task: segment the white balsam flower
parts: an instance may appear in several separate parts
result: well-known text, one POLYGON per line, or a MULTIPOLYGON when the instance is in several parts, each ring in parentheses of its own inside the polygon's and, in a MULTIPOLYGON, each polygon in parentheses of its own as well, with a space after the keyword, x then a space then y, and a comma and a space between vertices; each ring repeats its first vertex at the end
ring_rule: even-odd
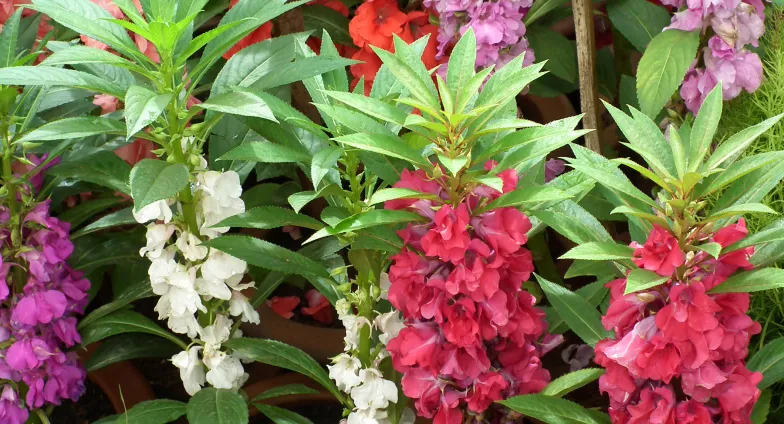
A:
POLYGON ((226 284, 220 281, 210 280, 203 278, 197 278, 195 285, 195 289, 200 295, 223 300, 227 300, 231 299, 232 292, 226 284))
POLYGON ((211 356, 212 353, 218 351, 223 343, 229 340, 231 331, 232 321, 224 315, 218 314, 213 324, 202 329, 201 334, 201 339, 205 344, 205 349, 204 358, 211 356))
POLYGON ((362 326, 371 324, 366 318, 353 315, 347 315, 342 318, 342 322, 346 330, 346 334, 344 337, 344 345, 346 346, 346 350, 353 350, 359 348, 360 330, 362 326))
POLYGON ((351 412, 347 420, 347 424, 380 424, 376 417, 377 417, 377 411, 372 409, 359 409, 351 412))
POLYGON ((172 218, 172 212, 166 200, 159 200, 148 205, 142 208, 138 211, 134 208, 132 212, 137 222, 142 223, 146 223, 153 220, 162 220, 168 224, 172 218))
POLYGON ((249 323, 258 324, 260 323, 260 318, 259 314, 252 306, 246 297, 239 291, 232 292, 232 294, 229 306, 229 311, 232 316, 240 316, 241 321, 249 323))
POLYGON ((198 237, 191 233, 184 230, 177 239, 176 244, 177 247, 186 259, 190 261, 198 261, 203 259, 207 256, 209 249, 201 244, 201 242, 198 237))
POLYGON ((399 333, 405 326, 399 312, 394 310, 377 316, 374 322, 377 328, 381 334, 379 336, 379 340, 386 346, 389 341, 397 336, 399 333))
MULTIPOLYGON (((178 334, 184 334, 192 339, 198 336, 202 329, 196 317, 191 314, 184 314, 186 315, 173 316, 169 316, 167 322, 169 329, 178 334)), ((159 319, 164 319, 164 318, 159 315, 159 319)))
POLYGON ((146 236, 146 246, 139 250, 140 257, 146 254, 148 258, 153 259, 159 258, 163 253, 165 245, 171 237, 175 230, 175 226, 168 224, 152 224, 147 227, 146 236))
POLYGON ((195 346, 186 351, 180 352, 171 358, 173 365, 179 369, 181 378, 183 382, 186 391, 189 395, 193 396, 201 389, 205 382, 205 374, 204 367, 198 356, 199 352, 202 348, 199 346, 195 346))
POLYGON ((380 295, 380 299, 388 300, 388 294, 391 284, 388 274, 384 272, 382 272, 379 279, 380 295))
POLYGON ((350 354, 342 353, 333 359, 333 365, 327 365, 329 372, 329 377, 334 380, 338 388, 342 391, 348 393, 350 389, 360 384, 359 371, 361 368, 361 364, 358 358, 348 355, 350 354))
POLYGON ((388 406, 390 402, 397 403, 398 399, 398 389, 394 382, 384 379, 380 371, 372 368, 360 370, 359 375, 361 384, 351 389, 350 395, 358 409, 384 409, 388 406))
POLYGON ((248 380, 248 374, 244 373, 244 369, 239 358, 229 355, 224 352, 219 352, 207 360, 205 356, 205 363, 210 370, 206 373, 206 380, 214 387, 220 389, 238 390, 248 380))
POLYGON ((247 263, 242 260, 216 249, 212 249, 209 254, 208 258, 204 262, 201 267, 202 277, 209 280, 214 281, 226 282, 227 280, 239 278, 240 280, 247 270, 247 263))
POLYGON ((228 231, 229 227, 212 228, 213 225, 217 224, 227 218, 246 211, 244 201, 240 198, 242 191, 238 173, 231 171, 222 173, 215 171, 207 171, 197 175, 198 189, 201 193, 198 207, 201 213, 200 232, 207 237, 213 238, 228 231))

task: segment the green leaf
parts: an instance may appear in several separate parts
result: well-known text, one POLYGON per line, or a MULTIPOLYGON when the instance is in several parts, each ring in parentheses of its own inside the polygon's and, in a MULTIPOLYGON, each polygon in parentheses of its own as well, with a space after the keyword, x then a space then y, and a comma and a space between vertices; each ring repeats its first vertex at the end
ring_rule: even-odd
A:
POLYGON ((738 273, 712 289, 707 293, 715 294, 720 293, 747 292, 753 292, 784 287, 784 269, 772 268, 763 268, 750 271, 738 273))
POLYGON ((275 424, 314 424, 310 420, 294 412, 281 408, 269 405, 258 404, 254 405, 268 418, 275 424))
POLYGON ((772 390, 763 390, 760 395, 752 410, 750 419, 752 424, 762 424, 766 423, 768 415, 770 411, 772 394, 772 390))
POLYGON ((178 401, 166 399, 158 399, 139 403, 123 414, 117 417, 114 424, 165 424, 173 421, 186 414, 186 404, 178 401))
POLYGON ((464 106, 475 93, 465 90, 475 73, 476 51, 476 41, 473 29, 469 25, 469 28, 458 41, 451 53, 447 71, 447 85, 452 95, 455 105, 461 105, 455 110, 455 114, 464 112, 464 106))
POLYGON ((542 421, 548 424, 610 424, 610 420, 607 415, 586 409, 575 403, 564 399, 551 397, 540 394, 532 394, 513 397, 503 401, 497 402, 513 410, 542 421))
POLYGON ((311 163, 311 181, 314 187, 318 187, 323 179, 331 170, 335 169, 335 166, 342 155, 342 150, 333 146, 327 146, 329 147, 319 150, 313 157, 311 163))
POLYGON ((82 345, 86 346, 90 344, 118 334, 129 333, 147 333, 167 339, 173 342, 184 349, 187 346, 175 336, 160 327, 150 319, 136 312, 128 310, 119 310, 94 321, 80 329, 80 334, 82 338, 82 345))
POLYGON ((281 386, 275 387, 264 392, 255 397, 250 403, 254 403, 263 400, 282 396, 312 394, 317 394, 320 392, 302 384, 288 384, 281 386))
POLYGON ((173 96, 171 93, 163 94, 159 95, 149 89, 139 86, 132 86, 127 92, 125 100, 125 116, 128 126, 126 139, 130 139, 135 134, 143 130, 150 124, 155 122, 170 102, 173 96))
POLYGON ((132 206, 104 216, 94 222, 89 224, 75 233, 72 233, 71 238, 74 239, 101 230, 118 226, 136 224, 137 222, 133 216, 132 211, 132 206))
POLYGON ((417 151, 410 147, 402 140, 396 137, 373 134, 364 134, 358 133, 335 138, 335 141, 363 150, 377 153, 405 160, 421 168, 430 169, 433 165, 417 151))
POLYGON ((746 175, 774 162, 779 163, 784 159, 784 152, 777 151, 773 152, 766 152, 751 156, 745 157, 733 163, 724 170, 714 176, 709 177, 697 190, 698 196, 703 197, 718 191, 733 183, 746 175))
POLYGON ((51 174, 66 178, 70 178, 94 183, 127 194, 131 193, 128 183, 129 176, 131 170, 129 165, 113 153, 104 149, 93 154, 77 160, 69 161, 60 164, 49 171, 51 174))
POLYGON ((704 251, 710 255, 714 258, 718 259, 719 256, 722 250, 722 245, 718 243, 714 242, 710 242, 702 245, 694 246, 698 249, 704 251))
POLYGON ((756 371, 762 373, 763 377, 762 381, 756 386, 761 390, 767 388, 783 379, 784 377, 784 338, 778 338, 767 343, 747 361, 747 366, 750 371, 756 371))
POLYGON ((108 51, 81 45, 68 45, 68 47, 54 52, 41 63, 42 66, 49 66, 56 67, 62 65, 95 64, 102 64, 116 66, 137 71, 142 69, 130 61, 108 51))
POLYGON ((427 199, 435 197, 431 194, 404 188, 386 188, 374 192, 371 198, 367 202, 368 206, 370 206, 386 202, 391 200, 417 198, 418 199, 427 199))
POLYGON ((758 248, 765 244, 773 242, 778 242, 784 240, 784 231, 781 230, 784 228, 784 219, 780 219, 773 222, 761 230, 731 245, 724 249, 724 254, 751 246, 754 246, 758 248))
POLYGON ((696 117, 691 131, 690 140, 690 148, 688 157, 689 167, 689 171, 697 171, 702 166, 704 158, 713 144, 713 140, 721 118, 722 113, 723 95, 721 82, 719 82, 715 88, 710 92, 704 101, 696 117))
POLYGON ((201 390, 192 397, 188 403, 187 408, 187 417, 189 424, 247 424, 249 421, 249 412, 244 400, 241 395, 231 390, 219 389, 209 387, 201 390))
POLYGON ((637 292, 659 286, 669 281, 670 277, 668 276, 660 276, 660 275, 650 271, 642 269, 634 269, 628 274, 627 279, 626 288, 624 294, 628 294, 637 292))
POLYGON ((735 134, 720 144, 700 169, 704 172, 710 171, 717 168, 725 168, 741 155, 750 144, 774 125, 784 116, 784 112, 751 127, 746 128, 735 134))
POLYGON ((764 204, 758 203, 745 203, 743 204, 735 205, 716 211, 711 211, 711 214, 702 222, 709 222, 716 221, 723 218, 732 217, 749 213, 762 213, 777 214, 777 212, 764 204))
POLYGON ((374 118, 394 124, 399 129, 405 122, 407 115, 403 110, 388 103, 359 94, 333 91, 323 91, 326 95, 359 111, 374 118))
POLYGON ((550 12, 558 8, 569 1, 567 0, 535 0, 532 6, 524 18, 523 23, 527 26, 529 26, 539 19, 545 16, 550 12))
POLYGON ((601 316, 598 310, 585 299, 563 287, 547 280, 536 274, 537 280, 545 293, 548 300, 557 312, 575 333, 588 345, 593 346, 599 341, 609 337, 609 333, 604 329, 601 323, 601 316))
POLYGON ((257 141, 259 142, 252 142, 244 143, 221 156, 218 160, 245 160, 263 163, 284 163, 303 162, 307 163, 311 158, 306 154, 281 145, 265 142, 257 141))
POLYGON ((439 153, 437 157, 439 161, 453 176, 457 176, 457 174, 469 163, 469 158, 465 156, 462 156, 454 158, 449 158, 449 157, 439 153))
POLYGON ((17 44, 19 37, 19 33, 21 17, 24 8, 19 7, 13 15, 7 18, 0 34, 0 68, 8 67, 13 65, 16 59, 17 44))
POLYGON ((195 106, 208 110, 242 116, 255 117, 277 122, 270 108, 262 98, 255 94, 247 91, 234 91, 212 97, 206 101, 195 106))
POLYGON ((278 228, 283 226, 290 225, 317 230, 323 228, 323 224, 317 220, 303 214, 299 214, 290 209, 273 206, 264 206, 250 209, 245 212, 229 217, 212 227, 233 227, 246 228, 267 229, 278 228))
POLYGON ((652 39, 639 64, 637 78, 637 90, 639 103, 643 112, 651 118, 655 118, 682 82, 697 53, 700 36, 700 31, 687 32, 675 29, 671 29, 658 34, 652 39))
POLYGON ((636 187, 626 178, 621 178, 609 169, 607 169, 576 162, 573 159, 570 164, 574 169, 587 175, 608 188, 627 195, 635 199, 655 208, 660 208, 655 202, 636 187))
POLYGON ((329 196, 345 195, 346 193, 343 189, 335 184, 331 184, 321 188, 317 191, 306 191, 292 194, 288 197, 288 201, 294 211, 298 212, 306 205, 310 202, 318 198, 329 196))
MULTIPOLYGON (((575 293, 586 300, 593 308, 597 307, 606 297, 609 290, 605 285, 615 274, 612 267, 608 266, 605 270, 604 277, 594 282, 577 289, 575 293)), ((547 315, 547 319, 549 326, 549 332, 553 334, 562 334, 568 330, 568 326, 561 316, 550 306, 546 311, 547 315)), ((608 263, 589 261, 593 264, 606 264, 608 263)), ((567 275, 565 278, 569 278, 567 275)))
POLYGON ((561 397, 594 381, 604 374, 605 370, 598 368, 586 368, 580 370, 568 373, 551 381, 540 393, 541 395, 555 397, 561 397))
POLYGON ((663 29, 670 24, 670 13, 662 7, 655 5, 644 0, 610 0, 607 5, 607 13, 614 27, 628 40, 636 47, 639 52, 644 52, 647 46, 655 36, 662 32, 663 29))
POLYGON ((177 59, 176 66, 180 66, 186 63, 187 59, 208 43, 216 38, 228 30, 240 24, 247 22, 247 20, 239 20, 234 22, 223 25, 201 34, 191 40, 177 59))
POLYGON ((601 260, 599 261, 610 260, 627 260, 632 258, 633 248, 613 242, 593 242, 577 245, 559 258, 562 259, 601 260))
POLYGON ((176 197, 180 190, 187 186, 189 179, 188 168, 182 164, 170 164, 161 160, 145 159, 135 165, 130 174, 131 195, 134 200, 134 209, 138 211, 148 205, 160 200, 176 197))
POLYGON ((91 357, 85 362, 85 368, 88 372, 92 372, 112 364, 132 359, 141 358, 170 358, 181 350, 181 348, 173 344, 168 340, 143 334, 129 333, 126 334, 114 336, 103 342, 91 357))
POLYGON ((90 74, 84 72, 73 70, 40 66, 20 66, 0 69, 0 85, 33 86, 58 86, 75 87, 111 95, 122 99, 124 96, 124 90, 116 84, 90 74))
POLYGON ((322 228, 305 241, 306 244, 324 237, 349 232, 355 232, 362 229, 391 224, 412 222, 421 220, 421 216, 412 212, 380 209, 377 209, 357 214, 349 217, 342 220, 333 227, 328 227, 322 228))
POLYGON ((293 371, 308 377, 319 383, 339 400, 344 399, 344 395, 335 385, 329 377, 326 371, 312 358, 304 352, 296 348, 274 340, 243 338, 231 339, 226 345, 236 353, 251 360, 293 371))
MULTIPOLYGON (((780 240, 776 240, 763 244, 755 244, 755 251, 749 261, 757 268, 761 268, 772 265, 784 257, 784 241, 780 240)), ((768 233, 769 231, 784 235, 784 219, 778 219, 767 226, 757 234, 768 233)), ((756 234, 746 238, 749 239, 754 238, 756 234)), ((728 246, 727 251, 731 248, 735 248, 735 246, 728 246)), ((759 236, 762 237, 769 237, 767 236, 759 236)))
POLYGON ((503 158, 498 167, 505 169, 518 163, 522 160, 521 155, 525 157, 538 157, 566 144, 585 133, 583 132, 549 126, 536 126, 519 130, 506 135, 485 150, 477 157, 472 160, 473 164, 483 163, 488 159, 512 149, 516 149, 503 158), (547 151, 541 148, 548 148, 547 151))
POLYGON ((105 198, 100 198, 87 201, 65 211, 57 216, 62 221, 66 221, 71 224, 71 228, 75 228, 94 215, 107 209, 108 208, 124 202, 126 201, 119 197, 109 197, 105 198))
POLYGON ((102 117, 76 117, 74 118, 66 118, 50 122, 39 127, 26 134, 17 140, 17 142, 40 142, 69 139, 83 138, 105 134, 125 134, 125 125, 120 121, 102 117))
POLYGON ((252 265, 271 270, 306 276, 313 276, 329 278, 330 274, 322 265, 300 254, 260 239, 247 236, 237 236, 231 235, 216 238, 205 243, 205 245, 222 251, 245 261, 252 265))
MULTIPOLYGON (((440 107, 435 86, 429 77, 424 78, 412 68, 417 63, 406 62, 398 56, 401 52, 396 55, 382 49, 371 46, 375 52, 390 71, 415 99, 432 108, 438 110, 440 107)), ((420 60, 419 65, 424 68, 420 60)), ((395 36, 396 40, 399 37, 395 36)))
POLYGON ((612 238, 599 221, 583 208, 571 200, 566 200, 548 209, 532 211, 532 215, 544 222, 545 224, 575 243, 579 244, 597 241, 612 241, 612 238))
POLYGON ((337 70, 342 71, 348 66, 359 63, 356 61, 339 57, 335 58, 323 56, 313 56, 311 57, 300 57, 295 60, 284 65, 279 69, 260 78, 254 83, 252 87, 259 90, 265 90, 299 81, 306 80, 337 70))
POLYGON ((353 45, 353 41, 348 29, 349 19, 340 13, 330 8, 320 5, 314 4, 301 8, 302 12, 304 27, 305 31, 311 31, 318 36, 324 31, 328 32, 332 39, 337 43, 349 45, 353 45))
POLYGON ((528 185, 518 189, 504 194, 484 207, 480 208, 477 213, 505 207, 515 207, 522 206, 522 208, 529 211, 536 209, 546 203, 563 201, 572 198, 572 195, 551 186, 528 185))
POLYGON ((562 79, 572 83, 576 82, 578 77, 577 62, 577 55, 575 42, 571 41, 561 34, 553 30, 546 27, 531 28, 526 35, 529 41, 531 47, 536 53, 536 61, 548 61, 544 66, 545 70, 552 72, 552 74, 562 79))

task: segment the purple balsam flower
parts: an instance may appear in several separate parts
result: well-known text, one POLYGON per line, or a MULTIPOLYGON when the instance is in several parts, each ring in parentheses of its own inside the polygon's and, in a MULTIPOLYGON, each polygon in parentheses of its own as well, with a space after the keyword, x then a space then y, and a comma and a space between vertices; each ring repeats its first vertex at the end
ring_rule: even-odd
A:
POLYGON ((15 390, 9 385, 5 385, 0 396, 0 422, 8 424, 23 424, 27 421, 29 414, 27 410, 21 405, 19 397, 15 390))

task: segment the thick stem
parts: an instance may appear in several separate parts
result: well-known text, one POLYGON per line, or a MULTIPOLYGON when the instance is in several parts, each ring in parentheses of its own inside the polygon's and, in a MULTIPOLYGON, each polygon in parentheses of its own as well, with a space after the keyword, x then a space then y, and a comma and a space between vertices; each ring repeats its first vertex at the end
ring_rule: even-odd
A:
MULTIPOLYGON (((190 170, 190 164, 187 156, 183 150, 182 143, 182 127, 178 118, 179 110, 178 101, 175 97, 168 107, 167 113, 167 117, 169 125, 169 134, 172 145, 171 150, 172 155, 176 163, 184 164, 190 170)), ((195 205, 193 201, 193 195, 189 184, 178 193, 178 199, 181 203, 184 217, 187 226, 190 233, 197 237, 201 238, 196 217, 195 205)))

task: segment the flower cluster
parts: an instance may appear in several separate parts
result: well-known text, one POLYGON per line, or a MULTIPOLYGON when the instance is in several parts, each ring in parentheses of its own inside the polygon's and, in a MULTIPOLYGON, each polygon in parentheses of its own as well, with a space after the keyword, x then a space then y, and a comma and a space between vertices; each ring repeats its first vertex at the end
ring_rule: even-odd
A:
MULTIPOLYGON (((457 204, 450 203, 446 188, 450 186, 444 177, 432 179, 420 170, 415 172, 405 171, 396 186, 426 193, 423 199, 407 199, 388 201, 385 206, 389 209, 409 209, 423 216, 426 222, 422 224, 411 224, 399 233, 405 244, 402 252, 394 256, 390 271, 389 301, 405 316, 405 327, 388 345, 395 369, 403 373, 402 385, 405 395, 416 400, 415 405, 420 416, 431 418, 438 424, 458 424, 463 422, 463 410, 473 414, 483 414, 495 401, 511 396, 538 392, 548 384, 550 376, 539 358, 547 349, 539 343, 547 328, 543 312, 534 306, 536 299, 521 287, 534 270, 531 252, 524 248, 531 225, 527 217, 515 208, 502 208, 476 214, 472 212, 503 193, 487 186, 477 185, 457 204)), ((513 169, 498 173, 503 182, 503 192, 514 190, 517 184, 517 174, 513 169)), ((484 167, 489 171, 495 164, 491 162, 484 167)))
POLYGON ((476 68, 486 68, 492 66, 499 69, 519 55, 525 54, 523 67, 533 63, 535 59, 534 55, 525 36, 526 30, 523 19, 532 5, 532 0, 507 0, 495 1, 473 0, 425 0, 424 5, 439 16, 440 22, 438 33, 438 49, 437 58, 447 58, 451 49, 457 41, 468 29, 472 28, 476 37, 477 49, 476 68))
POLYGON ((47 405, 59 405, 62 399, 77 400, 85 391, 84 382, 86 373, 79 363, 76 354, 65 350, 81 342, 77 327, 77 315, 82 315, 87 302, 90 285, 81 272, 73 270, 66 262, 73 251, 73 245, 69 239, 70 224, 53 217, 49 214, 50 201, 44 201, 28 211, 22 221, 21 246, 11 246, 10 214, 8 208, 0 207, 0 248, 3 252, 0 262, 0 301, 4 302, 0 314, 0 375, 5 382, 0 399, 0 423, 23 424, 29 416, 28 409, 37 409, 47 405), (23 403, 20 397, 19 386, 23 383, 28 388, 23 403), (26 281, 18 281, 19 277, 26 274, 26 281))
MULTIPOLYGON (((753 246, 722 255, 716 260, 703 251, 684 253, 676 238, 664 228, 655 227, 644 245, 634 244, 634 262, 640 267, 671 279, 665 284, 649 290, 623 295, 627 280, 621 279, 608 283, 611 293, 610 306, 602 320, 604 327, 615 332, 615 340, 602 340, 595 346, 596 362, 608 370, 600 379, 600 390, 610 395, 610 414, 614 423, 748 423, 752 408, 760 394, 757 384, 763 379, 760 373, 748 371, 744 362, 750 337, 760 332, 760 326, 746 314, 749 307, 749 293, 710 294, 706 293, 739 269, 752 269, 748 259, 753 252, 753 246)), ((726 247, 744 238, 748 233, 742 220, 705 237, 705 242, 714 242, 726 247)))
MULTIPOLYGON (((386 411, 387 406, 398 402, 398 389, 395 383, 385 378, 379 368, 380 363, 389 356, 385 346, 390 340, 398 335, 404 324, 398 311, 379 313, 372 322, 366 318, 353 314, 352 308, 348 300, 344 298, 338 301, 336 307, 338 315, 346 330, 345 343, 345 351, 333 359, 333 364, 328 366, 330 378, 334 380, 338 388, 349 395, 354 406, 354 410, 348 416, 347 424, 377 424, 389 418, 386 411), (370 327, 370 331, 378 334, 378 345, 373 349, 376 353, 370 364, 364 365, 358 356, 358 350, 360 346, 361 331, 364 326, 370 327)), ((407 409, 397 422, 404 424, 413 424, 414 420, 413 412, 407 409)))
POLYGON ((137 221, 144 223, 154 220, 147 228, 147 244, 139 252, 151 260, 149 275, 154 293, 161 296, 155 308, 161 320, 167 320, 168 327, 176 333, 185 334, 198 344, 172 357, 174 365, 178 367, 187 392, 192 395, 200 390, 205 381, 216 388, 238 390, 248 379, 239 358, 221 351, 221 345, 240 332, 232 333, 232 322, 229 316, 239 317, 243 322, 259 323, 259 316, 241 291, 255 284, 242 282, 248 266, 245 262, 227 254, 201 245, 201 240, 214 238, 228 231, 227 227, 212 227, 226 218, 245 211, 245 205, 240 197, 242 190, 238 174, 234 171, 220 172, 201 169, 196 175, 197 184, 194 189, 198 234, 193 233, 180 217, 174 218, 168 201, 161 200, 134 212, 137 221), (214 322, 204 321, 214 316, 214 322))
POLYGON ((431 35, 421 57, 427 69, 431 69, 444 61, 437 59, 437 47, 436 34, 439 28, 430 23, 428 13, 421 11, 404 12, 399 9, 397 0, 367 0, 356 9, 355 15, 349 23, 349 31, 354 43, 360 49, 351 58, 362 62, 351 66, 351 72, 354 77, 352 88, 363 78, 367 92, 371 86, 382 63, 370 46, 394 52, 393 37, 397 36, 409 44, 426 35, 431 35))
POLYGON ((748 44, 758 48, 758 42, 764 31, 764 6, 762 0, 727 0, 719 1, 663 0, 664 4, 684 9, 673 16, 670 28, 692 31, 698 30, 704 32, 710 27, 714 34, 708 41, 703 53, 704 68, 697 67, 695 62, 685 79, 680 92, 686 105, 692 112, 697 113, 707 94, 721 81, 724 101, 738 97, 742 90, 752 93, 760 86, 762 75, 762 64, 758 55, 748 50, 748 44))

